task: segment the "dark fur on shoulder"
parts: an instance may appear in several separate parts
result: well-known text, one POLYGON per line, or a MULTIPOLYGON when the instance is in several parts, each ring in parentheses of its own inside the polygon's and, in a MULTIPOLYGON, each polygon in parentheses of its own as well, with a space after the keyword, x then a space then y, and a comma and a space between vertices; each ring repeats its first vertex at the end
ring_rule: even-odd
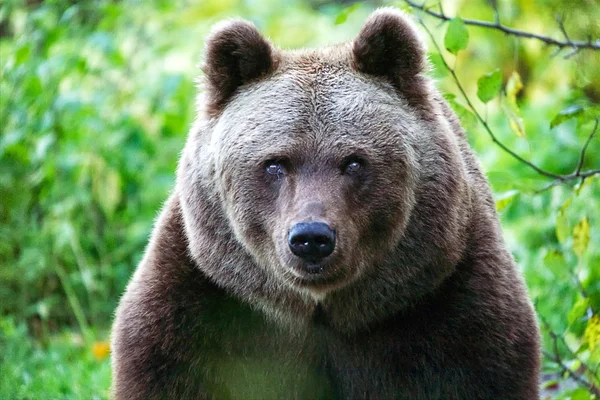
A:
POLYGON ((286 52, 274 49, 250 24, 237 21, 218 26, 208 39, 205 66, 207 89, 202 111, 191 130, 178 167, 176 187, 157 222, 145 255, 120 302, 113 330, 113 389, 116 399, 198 398, 203 399, 501 399, 528 400, 538 398, 539 336, 535 315, 525 285, 504 242, 492 195, 457 118, 426 76, 425 48, 411 22, 399 11, 383 8, 372 15, 354 42, 321 49, 286 52), (291 252, 288 238, 293 225, 315 221, 328 225, 335 233, 335 249, 315 267, 291 252))

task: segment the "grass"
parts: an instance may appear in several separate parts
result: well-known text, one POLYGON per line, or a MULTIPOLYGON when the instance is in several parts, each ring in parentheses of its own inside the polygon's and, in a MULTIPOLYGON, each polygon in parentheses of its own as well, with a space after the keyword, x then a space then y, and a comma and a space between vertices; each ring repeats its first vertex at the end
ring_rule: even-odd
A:
POLYGON ((0 399, 16 399, 107 399, 109 395, 111 369, 107 342, 108 332, 102 332, 94 335, 102 341, 88 343, 80 333, 67 330, 55 335, 49 335, 45 341, 32 341, 29 337, 25 325, 16 325, 12 318, 2 318, 0 324, 0 399))

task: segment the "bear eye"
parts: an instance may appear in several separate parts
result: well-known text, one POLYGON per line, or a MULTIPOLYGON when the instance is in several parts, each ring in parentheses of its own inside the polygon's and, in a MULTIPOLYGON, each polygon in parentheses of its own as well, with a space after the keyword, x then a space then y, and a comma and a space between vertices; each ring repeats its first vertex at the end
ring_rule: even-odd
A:
POLYGON ((266 168, 265 166, 266 173, 270 175, 277 176, 283 175, 284 171, 284 169, 281 163, 273 161, 271 161, 266 163, 266 168))
POLYGON ((345 174, 350 175, 354 175, 360 173, 363 168, 363 161, 357 158, 353 157, 352 158, 348 160, 344 163, 343 172, 345 174))

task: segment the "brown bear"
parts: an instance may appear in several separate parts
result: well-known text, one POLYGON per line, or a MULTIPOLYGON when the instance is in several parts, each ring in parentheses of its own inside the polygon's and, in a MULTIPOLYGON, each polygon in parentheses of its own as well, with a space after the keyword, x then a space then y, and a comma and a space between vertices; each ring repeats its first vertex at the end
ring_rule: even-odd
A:
POLYGON ((370 17, 356 39, 350 43, 314 50, 283 51, 272 46, 249 22, 234 20, 218 24, 207 39, 205 57, 205 89, 178 168, 176 185, 159 218, 145 254, 117 310, 113 334, 113 391, 116 399, 538 399, 539 337, 534 311, 517 268, 504 243, 491 192, 458 121, 429 78, 424 46, 412 22, 399 11, 381 8, 370 17))

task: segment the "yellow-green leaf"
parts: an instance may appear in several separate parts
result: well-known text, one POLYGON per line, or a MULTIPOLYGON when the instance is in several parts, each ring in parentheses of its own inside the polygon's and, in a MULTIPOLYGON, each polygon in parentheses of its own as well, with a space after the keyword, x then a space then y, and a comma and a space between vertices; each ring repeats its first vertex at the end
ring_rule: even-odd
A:
POLYGON ((589 298, 580 298, 574 305, 570 311, 567 316, 567 320, 570 325, 576 322, 585 315, 586 311, 589 306, 589 298))
POLYGON ((511 100, 507 99, 507 101, 502 103, 502 107, 505 114, 508 120, 510 129, 514 132, 520 137, 526 139, 525 127, 523 119, 520 115, 518 108, 515 108, 509 104, 511 100))
POLYGON ((565 213, 565 212, 570 205, 572 201, 572 199, 570 196, 561 206, 559 209, 560 214, 561 213, 565 213))
POLYGON ((95 199, 107 214, 112 214, 121 200, 122 192, 122 187, 121 177, 118 171, 109 167, 103 159, 99 157, 95 157, 91 163, 92 185, 92 192, 95 199))
POLYGON ((517 71, 513 71, 506 85, 506 94, 509 104, 514 110, 518 110, 518 106, 516 101, 516 97, 523 87, 522 81, 520 76, 517 71))
POLYGON ((555 229, 557 238, 560 243, 564 243, 570 235, 570 225, 568 219, 566 215, 566 211, 570 205, 573 199, 570 196, 561 206, 558 211, 556 219, 556 225, 555 229))
POLYGON ((590 238, 590 228, 589 221, 587 217, 585 217, 574 227, 573 232, 573 249, 576 254, 580 257, 583 255, 588 245, 590 238))
POLYGON ((523 87, 519 72, 513 71, 506 85, 506 104, 503 104, 503 108, 508 119, 511 130, 517 134, 520 138, 526 138, 524 123, 517 103, 516 97, 523 87))
POLYGON ((588 344, 590 349, 592 352, 596 350, 596 348, 600 348, 600 315, 593 315, 588 321, 586 329, 584 333, 584 341, 588 344))
POLYGON ((510 191, 503 193, 496 197, 495 202, 497 211, 499 212, 506 208, 512 201, 519 192, 518 190, 510 190, 510 191))
POLYGON ((564 243, 566 241, 570 234, 569 224, 568 219, 564 212, 559 212, 556 218, 556 234, 557 238, 560 243, 564 243))
POLYGON ((595 177, 590 177, 590 178, 585 180, 582 182, 575 185, 575 191, 576 195, 579 195, 584 188, 593 182, 594 178, 595 177))

